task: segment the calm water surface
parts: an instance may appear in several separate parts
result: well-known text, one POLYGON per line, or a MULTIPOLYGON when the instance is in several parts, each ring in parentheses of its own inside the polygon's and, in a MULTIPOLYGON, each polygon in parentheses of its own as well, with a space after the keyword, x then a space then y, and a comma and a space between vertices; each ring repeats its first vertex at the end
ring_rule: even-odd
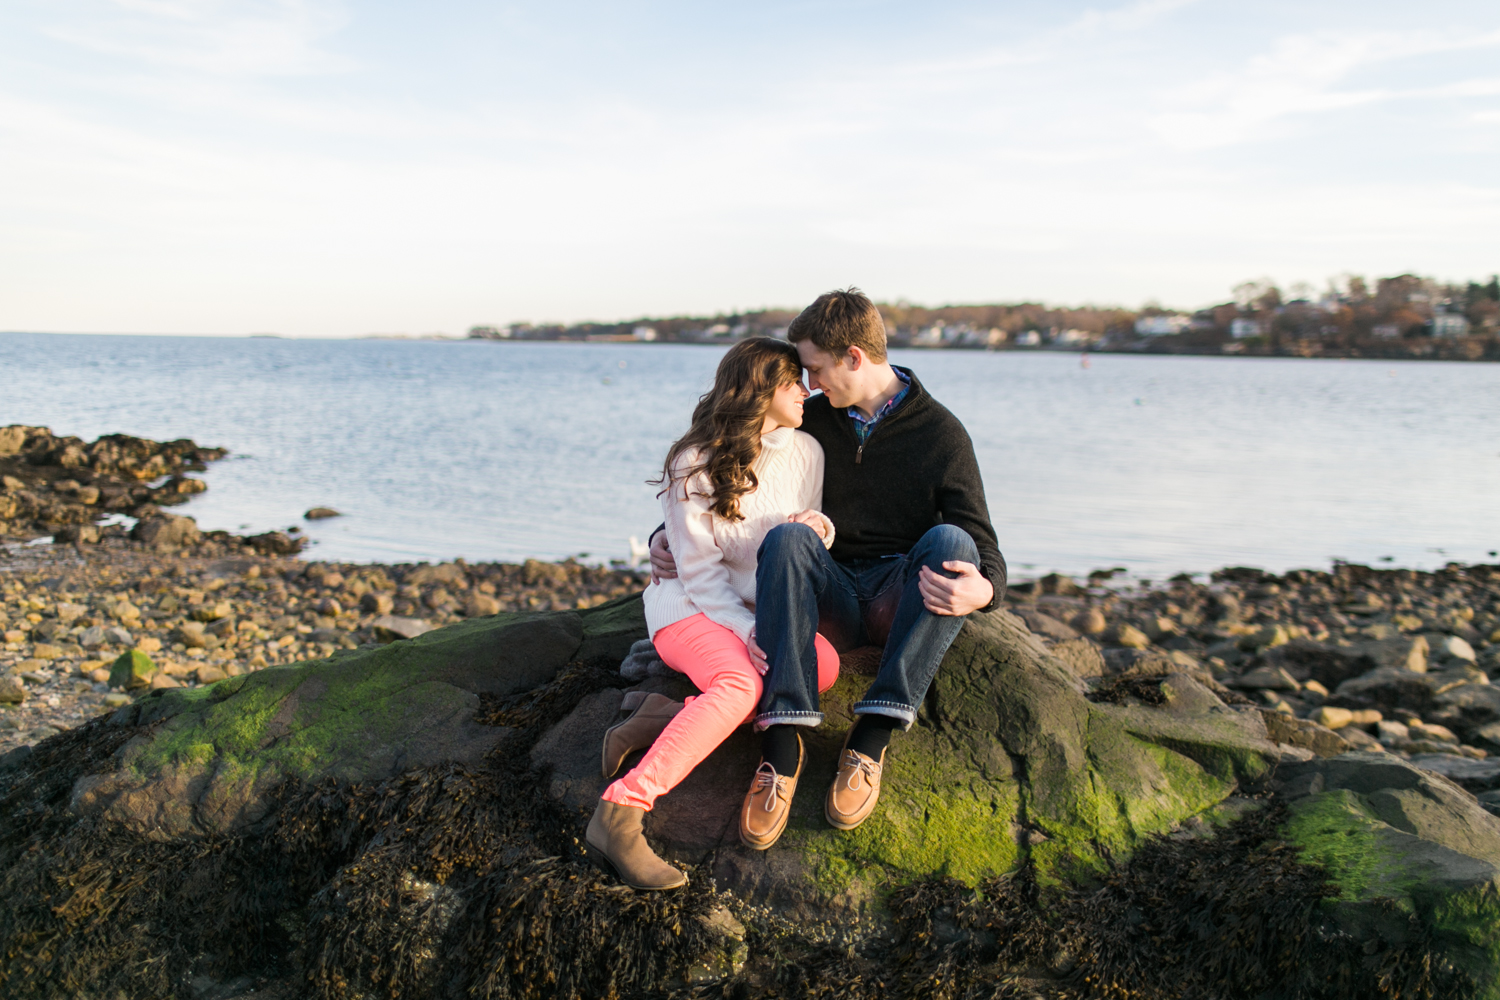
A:
MULTIPOLYGON (((117 431, 159 439, 189 437, 233 452, 205 475, 211 490, 183 508, 205 527, 245 532, 287 527, 312 505, 331 505, 349 516, 306 526, 316 558, 359 561, 556 558, 585 553, 594 561, 626 557, 630 534, 644 538, 660 518, 652 479, 723 351, 695 346, 240 339, 0 334, 0 423, 38 424, 86 438, 117 431)), ((1500 545, 1500 365, 1094 355, 1087 370, 1069 354, 901 351, 892 360, 914 368, 930 390, 965 422, 974 440, 1001 546, 1019 575, 1121 566, 1147 578, 1238 563, 1279 570, 1343 559, 1430 568, 1450 560, 1485 561, 1500 545)))

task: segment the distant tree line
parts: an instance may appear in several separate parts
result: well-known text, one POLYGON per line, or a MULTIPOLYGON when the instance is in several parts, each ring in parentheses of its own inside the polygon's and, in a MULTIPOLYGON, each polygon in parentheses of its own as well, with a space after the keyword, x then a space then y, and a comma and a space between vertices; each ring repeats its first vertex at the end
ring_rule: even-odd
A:
MULTIPOLYGON (((1037 303, 919 306, 903 301, 879 304, 892 346, 933 348, 1090 350, 1171 353, 1500 360, 1500 277, 1457 284, 1406 274, 1376 279, 1373 287, 1362 277, 1347 275, 1334 281, 1321 293, 1302 283, 1283 289, 1267 278, 1236 285, 1231 301, 1190 312, 1151 304, 1137 311, 1118 307, 1052 307, 1037 303)), ((477 326, 469 330, 469 338, 507 340, 727 343, 750 336, 783 336, 797 310, 770 309, 704 316, 646 317, 614 323, 546 324, 515 323, 505 327, 477 326)))

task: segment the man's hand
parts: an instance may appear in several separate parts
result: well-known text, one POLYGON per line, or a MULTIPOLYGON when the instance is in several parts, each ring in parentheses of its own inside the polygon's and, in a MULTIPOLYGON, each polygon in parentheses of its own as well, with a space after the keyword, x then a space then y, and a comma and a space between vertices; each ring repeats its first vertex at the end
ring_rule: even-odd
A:
POLYGON ((651 577, 653 582, 664 580, 675 579, 677 575, 675 559, 670 550, 666 533, 665 531, 658 531, 649 544, 649 559, 651 567, 651 577))
POLYGON ((963 616, 988 605, 994 596, 993 586, 974 564, 963 561, 947 561, 942 564, 944 569, 959 575, 950 578, 934 571, 925 565, 920 568, 918 585, 925 607, 934 614, 949 616, 963 616))
POLYGON ((819 512, 812 509, 808 509, 789 516, 787 522, 805 524, 812 528, 820 537, 826 538, 825 522, 824 518, 819 512))
POLYGON ((762 676, 768 672, 768 660, 767 655, 757 643, 755 631, 753 629, 746 643, 747 650, 751 656, 752 664, 762 676))

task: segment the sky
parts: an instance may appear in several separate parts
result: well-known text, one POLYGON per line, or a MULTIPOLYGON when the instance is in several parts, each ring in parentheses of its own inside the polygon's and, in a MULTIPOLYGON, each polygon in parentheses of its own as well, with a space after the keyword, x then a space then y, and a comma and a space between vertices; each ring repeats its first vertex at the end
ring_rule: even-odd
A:
POLYGON ((1490 2, 988 2, 532 3, 285 0, 9 0, 0 7, 0 330, 309 336, 462 333, 470 326, 799 307, 829 288, 857 284, 880 301, 1201 306, 1229 299, 1234 284, 1261 277, 1322 287, 1342 273, 1480 279, 1500 270, 1500 6, 1490 2))

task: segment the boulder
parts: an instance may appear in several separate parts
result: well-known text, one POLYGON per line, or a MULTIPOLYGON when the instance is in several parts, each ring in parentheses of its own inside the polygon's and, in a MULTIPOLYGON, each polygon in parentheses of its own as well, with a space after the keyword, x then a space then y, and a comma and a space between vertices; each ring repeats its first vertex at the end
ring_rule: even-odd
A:
POLYGON ((1049 650, 1055 657, 1067 665, 1077 677, 1088 679, 1101 676, 1106 672, 1107 664, 1098 646, 1086 638, 1078 638, 1055 643, 1049 650))
POLYGON ((1023 620, 1032 633, 1050 639, 1063 641, 1077 639, 1081 635, 1078 631, 1054 617, 1036 609, 1022 606, 1015 610, 1014 614, 1023 620))
MULTIPOLYGON (((309 783, 328 778, 353 783, 390 777, 403 771, 451 761, 477 763, 504 732, 474 720, 482 695, 503 695, 543 685, 572 659, 620 659, 645 632, 638 599, 625 605, 603 605, 586 613, 512 614, 461 624, 382 647, 342 652, 328 659, 232 677, 201 689, 159 690, 116 713, 112 721, 119 726, 150 726, 149 734, 131 742, 118 770, 82 777, 73 790, 70 808, 79 815, 99 815, 127 829, 159 839, 243 833, 269 812, 276 788, 289 779, 309 783)), ((125 663, 151 662, 134 651, 116 661, 115 672, 125 663)))
POLYGON ((1261 662, 1266 666, 1281 667, 1300 682, 1315 680, 1331 690, 1345 681, 1381 667, 1424 673, 1427 667, 1427 642, 1420 637, 1399 636, 1383 640, 1372 640, 1346 646, 1338 646, 1305 639, 1294 639, 1284 645, 1262 651, 1261 662))
POLYGON ((1359 939, 1376 932, 1387 939, 1411 935, 1411 923, 1419 923, 1443 956, 1479 984, 1474 996, 1494 996, 1500 980, 1500 822, 1463 789, 1443 777, 1387 754, 1354 753, 1280 767, 1278 798, 1289 805, 1286 839, 1301 849, 1304 858, 1327 869, 1339 893, 1325 905, 1342 929, 1359 939))
MULTIPOLYGON (((847 834, 834 831, 823 820, 823 795, 867 678, 845 674, 821 700, 826 724, 804 734, 808 757, 787 832, 770 852, 751 851, 738 844, 737 812, 758 758, 758 739, 746 728, 736 732, 649 814, 647 828, 667 856, 684 863, 710 863, 719 887, 805 919, 876 908, 884 892, 924 872, 940 871, 970 882, 1029 862, 1056 880, 1106 867, 1106 856, 1125 857, 1137 844, 1227 797, 1242 782, 1260 780, 1279 756, 1257 712, 1232 710, 1186 674, 1155 677, 1171 710, 1090 702, 1076 679, 1015 617, 1000 612, 971 616, 945 659, 916 725, 894 742, 885 766, 882 805, 866 824, 847 834)), ((626 692, 608 689, 588 698, 537 742, 532 761, 552 768, 551 792, 571 808, 590 811, 606 783, 598 771, 598 746, 626 692)), ((646 685, 670 684, 654 677, 646 685)))
POLYGON ((342 516, 341 512, 329 507, 314 507, 305 512, 304 519, 309 520, 320 520, 342 516))
POLYGON ((158 551, 169 551, 197 544, 202 536, 193 518, 163 514, 154 514, 138 521, 131 532, 131 537, 158 551))

